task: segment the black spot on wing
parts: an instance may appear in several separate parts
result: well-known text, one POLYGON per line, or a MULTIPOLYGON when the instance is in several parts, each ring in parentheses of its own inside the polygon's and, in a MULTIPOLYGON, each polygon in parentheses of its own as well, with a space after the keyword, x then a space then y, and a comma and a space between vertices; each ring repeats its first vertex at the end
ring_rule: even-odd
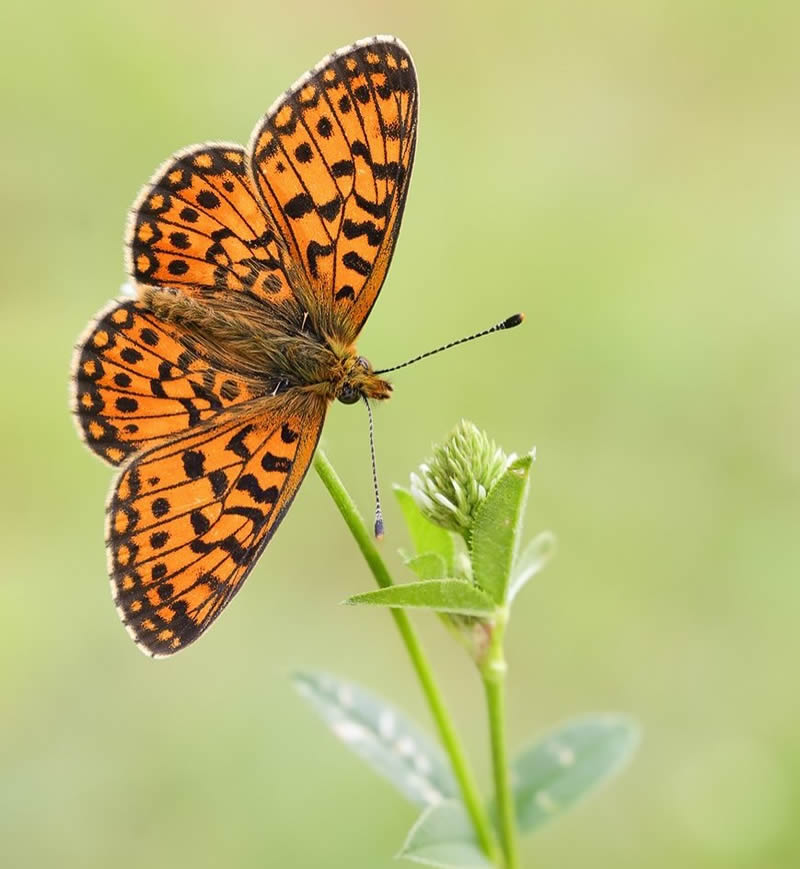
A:
POLYGON ((221 541, 219 545, 231 558, 237 566, 247 562, 252 557, 253 549, 242 546, 234 535, 230 535, 221 541))
POLYGON ((337 161, 331 165, 331 173, 334 178, 354 176, 354 166, 352 161, 348 159, 337 161))
POLYGON ((285 203, 284 208, 285 213, 292 219, 299 219, 312 212, 314 208, 314 202, 310 195, 306 193, 300 193, 293 197, 285 203))
POLYGON ((131 413, 138 410, 138 402, 132 398, 123 396, 116 399, 115 404, 116 409, 124 413, 131 413))
POLYGON ((331 136, 333 127, 330 120, 327 116, 323 116, 318 120, 316 128, 319 135, 326 139, 331 136))
POLYGON ((345 299, 354 300, 355 298, 355 292, 353 287, 349 285, 345 285, 338 290, 335 295, 336 301, 345 299))
POLYGON ((312 160, 313 152, 308 142, 303 142, 295 148, 295 157, 298 162, 303 164, 308 163, 312 160))
POLYGON ((254 529, 258 529, 266 520, 268 514, 265 512, 253 507, 237 506, 227 508, 226 514, 242 516, 250 521, 253 525, 254 529))
POLYGON ((330 201, 318 206, 318 211, 325 220, 330 221, 334 219, 338 214, 341 208, 342 202, 340 197, 336 196, 330 201))
POLYGON ((299 438, 299 433, 295 431, 286 423, 283 423, 281 430, 281 438, 283 442, 288 444, 293 443, 299 438))
POLYGON ((166 531, 159 531, 151 534, 149 540, 150 543, 153 548, 161 548, 169 541, 169 533, 166 531))
POLYGON ((360 140, 354 140, 351 144, 351 153, 355 156, 363 158, 368 164, 372 164, 372 158, 370 152, 365 143, 360 140))
POLYGON ((197 479, 204 475, 204 467, 205 455, 200 451, 192 450, 188 450, 183 453, 182 460, 183 465, 186 476, 190 479, 197 479))
POLYGON ((185 260, 177 259, 173 259, 167 264, 167 269, 170 274, 174 276, 180 276, 187 273, 189 269, 189 265, 185 260))
POLYGON ((195 510, 190 515, 190 521, 193 529, 196 534, 200 535, 206 532, 210 527, 210 522, 206 516, 199 510, 195 510))
POLYGON ((196 554, 206 554, 217 548, 218 543, 213 541, 209 542, 199 538, 190 542, 189 549, 196 554))
POLYGON ((155 518, 160 518, 167 514, 170 510, 170 503, 165 497, 159 497, 152 502, 151 511, 155 518))
POLYGON ((253 425, 247 425, 240 430, 237 434, 232 437, 226 445, 225 449, 232 452, 240 458, 245 459, 250 459, 251 453, 243 441, 250 433, 253 429, 253 425))
POLYGON ((262 468, 266 471, 277 471, 283 473, 288 473, 291 468, 292 463, 291 459, 281 456, 277 456, 270 452, 266 452, 261 461, 262 468))
POLYGON ((308 243, 306 250, 306 255, 312 277, 317 278, 319 274, 318 269, 318 259, 325 256, 330 256, 333 252, 333 245, 323 245, 313 240, 308 243))
POLYGON ((379 163, 373 163, 372 169, 376 179, 380 180, 384 180, 388 179, 393 180, 398 176, 400 167, 396 161, 391 161, 385 164, 379 163))
POLYGON ((372 265, 361 257, 355 251, 347 251, 342 258, 342 263, 349 269, 364 277, 368 276, 372 269, 372 265))
POLYGON ((265 504, 274 504, 277 500, 280 492, 276 486, 261 487, 256 477, 252 474, 246 474, 241 477, 236 486, 237 489, 246 492, 256 503, 265 504))
POLYGON ((208 477, 215 498, 220 498, 225 492, 227 490, 228 482, 227 476, 223 470, 214 470, 208 477))
POLYGON ((210 190, 202 190, 197 194, 196 201, 202 207, 211 210, 217 208, 221 204, 218 196, 210 190))
POLYGON ((365 236, 369 245, 373 247, 379 246, 383 240, 385 232, 384 228, 379 228, 373 221, 364 221, 358 222, 347 219, 342 223, 342 231, 346 238, 353 239, 361 236, 365 236))
POLYGON ((374 218, 386 218, 389 214, 391 203, 391 196, 388 196, 379 203, 374 203, 360 195, 354 191, 354 197, 358 207, 374 218))

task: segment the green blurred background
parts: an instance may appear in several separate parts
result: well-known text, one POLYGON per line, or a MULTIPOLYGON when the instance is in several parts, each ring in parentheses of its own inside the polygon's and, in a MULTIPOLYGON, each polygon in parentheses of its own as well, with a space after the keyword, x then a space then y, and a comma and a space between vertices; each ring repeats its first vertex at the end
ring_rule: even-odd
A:
MULTIPOLYGON (((10 867, 388 867, 416 813, 334 741, 291 690, 287 676, 297 668, 326 667, 389 696, 427 724, 427 714, 387 614, 337 607, 342 597, 372 587, 369 574, 314 474, 242 593, 204 640, 172 660, 153 662, 136 651, 117 621, 108 593, 103 546, 103 502, 112 474, 80 446, 67 411, 67 377, 74 338, 123 281, 121 241, 126 209, 157 164, 177 148, 210 138, 246 142, 254 122, 277 94, 328 51, 374 32, 394 32, 411 47, 421 82, 421 124, 416 166, 397 255, 359 349, 385 365, 524 309, 527 325, 397 374, 395 397, 377 413, 377 436, 384 497, 464 415, 512 450, 539 447, 527 532, 550 528, 559 535, 559 556, 519 601, 510 637, 510 740, 517 747, 557 720, 595 710, 625 711, 643 722, 646 738, 634 765, 611 788, 524 844, 525 865, 544 867, 797 867, 800 863, 799 575, 800 292, 799 5, 741 0, 489 3, 271 2, 30 3, 1 12, 0 78, 3 82, 0 343, 4 406, 0 428, 3 578, 0 587, 0 863, 10 867)), ((418 620, 487 788, 486 737, 478 684, 467 660, 432 619, 418 620)), ((372 504, 365 415, 337 405, 325 426, 327 452, 366 513, 372 504)), ((387 558, 406 542, 398 510, 388 503, 387 558)))

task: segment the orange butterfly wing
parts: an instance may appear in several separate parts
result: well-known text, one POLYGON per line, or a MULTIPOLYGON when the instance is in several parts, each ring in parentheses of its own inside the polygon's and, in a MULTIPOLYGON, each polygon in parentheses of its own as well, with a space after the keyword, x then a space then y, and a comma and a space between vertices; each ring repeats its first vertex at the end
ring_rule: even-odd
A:
POLYGON ((243 417, 241 411, 224 414, 214 426, 184 435, 138 454, 126 465, 115 483, 107 509, 107 541, 112 589, 118 612, 131 635, 142 650, 153 656, 168 655, 188 645, 205 631, 240 587, 288 509, 310 465, 324 419, 325 403, 311 404, 293 408, 287 401, 275 400, 270 410, 243 417))
POLYGON ((330 55, 284 94, 255 128, 249 147, 251 168, 256 187, 294 259, 302 266, 306 282, 314 293, 323 331, 348 343, 355 339, 377 298, 391 260, 406 198, 416 143, 418 92, 413 64, 406 48, 392 37, 374 37, 330 55))
POLYGON ((197 342, 185 336, 181 327, 161 320, 134 299, 113 303, 102 310, 76 348, 71 382, 72 404, 80 435, 89 448, 109 463, 118 465, 132 453, 204 423, 226 408, 255 397, 255 384, 239 375, 225 370, 206 356, 197 342))
POLYGON ((243 290, 266 304, 278 304, 294 299, 287 270, 291 270, 281 242, 253 189, 244 149, 235 145, 204 144, 180 151, 167 160, 143 189, 132 209, 126 242, 127 265, 131 277, 140 284, 173 287, 190 294, 243 290))
MULTIPOLYGON (((177 153, 159 169, 133 205, 126 241, 128 271, 138 286, 169 287, 204 303, 256 317, 263 311, 264 325, 292 324, 298 316, 301 332, 309 314, 316 333, 350 343, 356 338, 380 291, 395 246, 413 162, 417 124, 417 82, 406 47, 391 37, 374 37, 330 55, 277 102, 255 130, 248 150, 225 144, 203 144, 177 153)), ((154 315, 142 301, 121 301, 102 311, 78 346, 73 373, 73 405, 82 436, 92 450, 112 464, 123 464, 107 506, 107 545, 112 589, 120 615, 137 644, 152 656, 172 654, 200 636, 240 587, 287 511, 310 465, 324 421, 327 401, 291 389, 279 395, 267 372, 257 382, 240 372, 231 348, 217 348, 154 315)))

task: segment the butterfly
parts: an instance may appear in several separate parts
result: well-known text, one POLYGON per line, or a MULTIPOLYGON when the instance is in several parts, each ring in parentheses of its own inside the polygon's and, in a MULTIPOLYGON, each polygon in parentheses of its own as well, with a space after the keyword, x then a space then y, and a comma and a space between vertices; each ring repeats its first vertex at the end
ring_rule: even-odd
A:
POLYGON ((106 541, 112 593, 121 619, 139 648, 151 656, 166 656, 186 647, 208 628, 240 588, 288 510, 311 463, 329 404, 388 399, 392 388, 355 349, 356 340, 378 296, 394 251, 410 179, 417 134, 418 86, 412 59, 404 45, 392 36, 376 36, 330 54, 280 96, 256 126, 247 148, 225 143, 202 144, 177 152, 159 168, 132 206, 125 242, 127 266, 136 297, 119 299, 100 311, 78 342, 71 380, 72 405, 81 438, 100 459, 120 468, 107 501, 106 541))

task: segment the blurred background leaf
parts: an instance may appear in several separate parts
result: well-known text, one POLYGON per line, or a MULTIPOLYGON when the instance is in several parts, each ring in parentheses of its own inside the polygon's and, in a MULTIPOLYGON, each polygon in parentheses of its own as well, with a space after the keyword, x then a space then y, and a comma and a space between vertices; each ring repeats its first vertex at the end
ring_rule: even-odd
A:
POLYGON ((554 728, 540 741, 518 753, 511 765, 514 796, 519 829, 522 834, 531 833, 550 820, 561 815, 621 770, 630 760, 640 742, 639 728, 630 720, 614 715, 593 715, 562 724, 554 728))
MULTIPOLYGON (((382 488, 401 482, 463 416, 485 429, 508 451, 537 445, 538 460, 526 517, 528 534, 547 527, 559 536, 559 556, 517 602, 509 636, 511 745, 520 745, 532 730, 597 707, 626 711, 648 734, 638 760, 610 791, 523 843, 525 864, 559 867, 793 869, 800 863, 800 699, 790 676, 800 653, 800 536, 800 410, 797 341, 800 316, 799 5, 781 0, 502 1, 465 12, 462 3, 304 3, 252 2, 29 0, 0 10, 3 105, 0 170, 0 370, 4 372, 0 460, 3 572, 0 588, 0 862, 8 866, 137 867, 142 865, 387 867, 415 812, 328 739, 291 693, 287 673, 323 665, 378 691, 427 726, 428 719, 389 618, 335 604, 369 585, 369 576, 335 509, 312 474, 243 592, 205 638, 173 660, 153 662, 138 653, 117 621, 107 588, 102 505, 112 474, 79 445, 67 412, 66 383, 73 340, 123 282, 121 241, 127 208, 157 165, 176 149, 203 140, 246 141, 256 120, 282 90, 328 51, 374 32, 397 32, 415 56, 422 90, 418 154, 397 254, 358 350, 386 366, 523 309, 525 325, 397 373, 393 398, 376 415, 382 488)), ((431 616, 418 618, 474 752, 485 749, 482 703, 471 664, 431 616)), ((335 406, 325 426, 327 452, 367 516, 373 509, 364 409, 335 406)), ((408 542, 399 508, 387 502, 386 556, 408 542)))
POLYGON ((415 862, 444 869, 491 869, 492 865, 478 844, 469 816, 462 802, 449 801, 434 805, 425 810, 412 828, 397 856, 415 862))
POLYGON ((544 531, 539 533, 524 545, 515 561, 508 591, 509 601, 513 601, 516 596, 529 581, 541 572, 553 556, 556 546, 556 539, 552 532, 544 531))
POLYGON ((448 760, 439 744, 387 701, 369 693, 356 684, 329 674, 316 671, 294 674, 292 681, 298 693, 306 699, 340 741, 380 775, 384 777, 414 805, 424 807, 458 797, 459 791, 448 760))

